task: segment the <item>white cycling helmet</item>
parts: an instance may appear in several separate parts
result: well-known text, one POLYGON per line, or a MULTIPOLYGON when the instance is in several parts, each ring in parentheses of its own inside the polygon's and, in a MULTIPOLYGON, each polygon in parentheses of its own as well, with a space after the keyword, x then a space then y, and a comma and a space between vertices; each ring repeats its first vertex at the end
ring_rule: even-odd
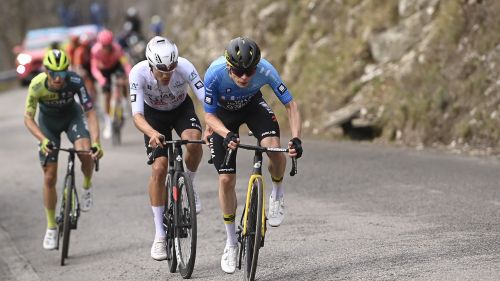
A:
POLYGON ((159 36, 155 36, 147 43, 145 54, 150 66, 153 66, 159 70, 165 72, 169 72, 174 70, 177 65, 178 57, 178 50, 175 44, 168 40, 167 38, 159 36))

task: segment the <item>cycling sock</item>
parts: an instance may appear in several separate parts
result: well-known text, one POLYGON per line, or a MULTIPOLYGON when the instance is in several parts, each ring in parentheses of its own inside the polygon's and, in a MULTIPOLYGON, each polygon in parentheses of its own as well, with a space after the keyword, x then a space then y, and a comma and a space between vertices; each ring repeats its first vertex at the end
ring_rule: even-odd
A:
POLYGON ((47 228, 50 229, 55 229, 57 226, 55 218, 55 209, 49 209, 45 208, 45 210, 47 221, 47 228))
POLYGON ((164 206, 152 206, 153 216, 154 216, 155 230, 155 240, 164 239, 165 239, 166 235, 166 230, 164 229, 163 222, 163 218, 164 206))
POLYGON ((91 181, 91 177, 84 176, 83 184, 83 188, 85 189, 89 189, 90 188, 92 184, 91 181))
POLYGON ((192 182, 194 182, 195 177, 197 172, 193 172, 188 169, 187 167, 186 169, 186 174, 190 177, 192 182))
POLYGON ((282 177, 278 180, 275 179, 277 178, 272 177, 272 191, 271 196, 276 199, 279 198, 283 197, 284 193, 284 189, 282 184, 283 182, 283 177, 282 177))
POLYGON ((226 245, 233 246, 237 245, 237 241, 235 229, 235 215, 233 214, 224 214, 223 217, 227 236, 226 245))

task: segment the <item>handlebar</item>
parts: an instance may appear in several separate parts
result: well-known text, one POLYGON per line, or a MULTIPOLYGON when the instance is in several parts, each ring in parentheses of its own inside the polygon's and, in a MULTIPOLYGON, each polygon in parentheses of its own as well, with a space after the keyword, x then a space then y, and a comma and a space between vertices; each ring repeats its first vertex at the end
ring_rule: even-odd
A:
MULTIPOLYGON (((237 148, 242 148, 248 150, 258 151, 262 153, 267 152, 289 152, 289 148, 282 148, 264 147, 252 145, 243 144, 239 143, 241 144, 238 144, 237 148)), ((225 155, 222 166, 228 166, 231 159, 233 153, 232 149, 228 148, 225 155)), ((297 158, 293 156, 292 161, 292 167, 290 172, 290 176, 292 176, 296 175, 298 171, 297 164, 297 158)))
MULTIPOLYGON (((160 139, 162 141, 162 145, 169 145, 167 144, 173 145, 178 144, 182 145, 193 144, 205 144, 205 140, 181 140, 183 139, 175 140, 165 141, 165 137, 161 134, 160 139)), ((160 148, 160 146, 158 146, 153 149, 152 153, 148 156, 148 159, 147 164, 150 165, 153 163, 157 156, 156 153, 157 155, 158 148, 160 148)), ((152 147, 149 144, 148 147, 152 147)))
MULTIPOLYGON (((95 148, 91 148, 91 150, 77 150, 73 148, 58 148, 52 143, 50 143, 46 146, 53 151, 64 151, 69 153, 82 154, 94 153, 98 150, 95 148)), ((96 172, 99 171, 99 160, 95 158, 94 163, 95 163, 95 167, 94 167, 96 172)), ((43 165, 43 167, 46 167, 48 160, 49 156, 48 154, 45 158, 43 165)))

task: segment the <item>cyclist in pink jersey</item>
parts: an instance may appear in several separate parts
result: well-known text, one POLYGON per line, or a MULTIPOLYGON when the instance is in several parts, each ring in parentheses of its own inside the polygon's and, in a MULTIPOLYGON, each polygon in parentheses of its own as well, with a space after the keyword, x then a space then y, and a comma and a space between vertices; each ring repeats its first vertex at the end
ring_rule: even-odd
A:
POLYGON ((98 34, 96 43, 91 50, 91 70, 92 74, 102 88, 102 91, 105 96, 105 124, 103 132, 103 138, 110 138, 111 134, 110 102, 111 98, 111 76, 114 74, 120 78, 127 77, 130 71, 131 67, 127 60, 125 53, 121 46, 116 41, 115 43, 113 33, 109 30, 105 29, 98 34))

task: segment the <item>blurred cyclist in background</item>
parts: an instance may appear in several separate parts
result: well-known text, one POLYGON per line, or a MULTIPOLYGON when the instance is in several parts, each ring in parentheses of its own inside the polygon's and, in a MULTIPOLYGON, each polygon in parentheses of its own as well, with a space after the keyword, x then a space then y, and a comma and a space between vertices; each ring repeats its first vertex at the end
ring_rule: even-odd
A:
POLYGON ((160 16, 158 15, 154 15, 151 17, 150 30, 151 36, 161 36, 163 33, 164 29, 164 25, 162 20, 160 16))
POLYGON ((100 32, 97 37, 97 41, 91 49, 91 70, 92 74, 98 82, 102 89, 104 95, 105 107, 103 137, 107 139, 111 137, 112 128, 110 114, 111 86, 111 78, 114 73, 119 77, 126 77, 130 71, 131 67, 124 51, 118 43, 114 41, 114 34, 109 30, 105 29, 100 32))
POLYGON ((129 22, 131 25, 131 31, 134 32, 138 33, 142 33, 142 21, 140 17, 136 8, 134 7, 129 7, 126 12, 125 21, 125 23, 129 22))
POLYGON ((95 86, 95 82, 96 80, 92 74, 91 69, 91 48, 95 41, 94 36, 86 33, 79 36, 79 45, 74 52, 74 59, 72 64, 74 69, 73 70, 83 78, 86 87, 95 105, 97 104, 97 92, 95 86))
POLYGON ((68 38, 70 39, 67 45, 66 46, 66 52, 69 58, 71 64, 73 64, 74 60, 74 53, 76 49, 79 45, 79 36, 74 34, 73 34, 68 38))

